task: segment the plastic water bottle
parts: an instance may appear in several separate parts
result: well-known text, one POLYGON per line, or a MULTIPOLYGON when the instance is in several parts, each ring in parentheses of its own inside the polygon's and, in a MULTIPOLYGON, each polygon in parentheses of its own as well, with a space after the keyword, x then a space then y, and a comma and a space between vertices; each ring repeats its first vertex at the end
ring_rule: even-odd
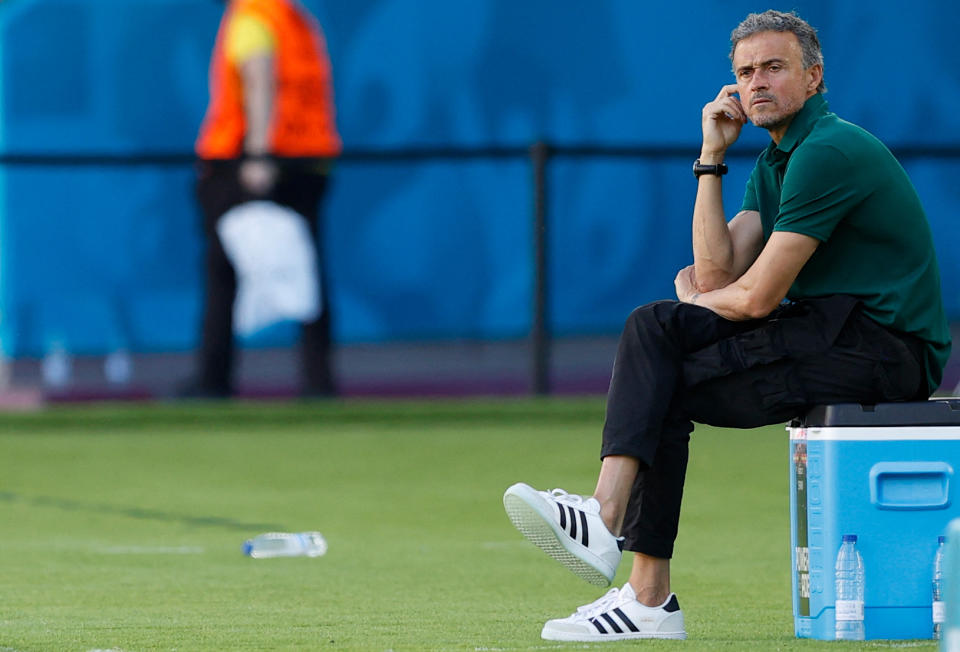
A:
POLYGON ((845 534, 837 557, 835 569, 836 593, 835 613, 836 619, 836 640, 865 640, 864 623, 864 567, 861 555, 856 547, 857 535, 845 534))
POLYGON ((46 353, 41 364, 41 370, 44 386, 59 389, 65 388, 70 382, 72 375, 72 359, 70 353, 61 342, 53 342, 46 353))
POLYGON ((946 538, 943 565, 943 597, 945 616, 942 628, 942 636, 939 647, 941 652, 955 652, 960 651, 960 517, 949 521, 946 530, 946 538))
POLYGON ((289 533, 273 532, 259 535, 246 541, 243 546, 243 553, 253 558, 298 557, 296 556, 317 557, 324 555, 327 551, 327 542, 319 532, 289 533))
POLYGON ((117 385, 125 385, 129 383, 132 377, 133 371, 133 366, 130 354, 124 349, 118 349, 109 353, 104 360, 104 373, 105 377, 110 384, 117 385))
POLYGON ((941 639, 942 633, 942 629, 945 618, 945 607, 943 589, 943 578, 944 570, 943 568, 946 536, 938 536, 938 545, 934 560, 934 566, 932 588, 932 599, 933 639, 937 640, 941 639))

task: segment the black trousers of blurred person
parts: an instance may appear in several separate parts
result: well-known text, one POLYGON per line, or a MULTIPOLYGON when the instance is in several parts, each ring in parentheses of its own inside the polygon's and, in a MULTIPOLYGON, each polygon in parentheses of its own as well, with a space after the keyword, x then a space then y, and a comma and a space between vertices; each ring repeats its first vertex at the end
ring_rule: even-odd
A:
POLYGON ((233 309, 237 291, 237 278, 233 267, 221 244, 216 228, 219 219, 233 207, 251 200, 269 200, 293 209, 306 221, 317 247, 321 294, 320 317, 301 326, 299 379, 301 395, 309 397, 333 396, 336 390, 331 367, 331 319, 320 227, 320 209, 328 184, 328 175, 317 166, 279 161, 280 173, 273 190, 266 196, 253 196, 242 187, 239 180, 239 161, 198 161, 197 197, 203 213, 203 224, 206 241, 205 274, 206 279, 201 344, 198 354, 198 374, 191 392, 200 397, 228 397, 234 392, 235 344, 233 330, 233 309))

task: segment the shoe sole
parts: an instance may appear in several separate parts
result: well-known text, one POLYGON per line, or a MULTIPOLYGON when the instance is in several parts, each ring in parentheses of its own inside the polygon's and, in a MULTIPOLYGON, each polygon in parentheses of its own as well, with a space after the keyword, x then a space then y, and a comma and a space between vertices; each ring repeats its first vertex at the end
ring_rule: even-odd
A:
POLYGON ((591 584, 602 587, 609 586, 616 570, 607 573, 600 569, 607 564, 584 548, 581 544, 570 541, 569 536, 556 524, 552 511, 552 506, 546 503, 535 489, 523 483, 519 483, 510 487, 504 494, 503 501, 506 512, 511 521, 524 537, 579 577, 591 584))
POLYGON ((636 633, 608 634, 604 635, 584 633, 585 634, 578 634, 566 632, 549 632, 545 630, 541 634, 542 640, 578 642, 597 642, 627 640, 638 639, 661 639, 684 640, 687 638, 686 632, 672 633, 636 633))

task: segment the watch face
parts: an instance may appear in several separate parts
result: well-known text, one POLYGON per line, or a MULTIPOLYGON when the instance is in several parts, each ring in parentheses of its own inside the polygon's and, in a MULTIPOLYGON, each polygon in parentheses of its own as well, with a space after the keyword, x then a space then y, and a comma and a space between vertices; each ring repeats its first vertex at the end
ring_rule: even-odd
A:
POLYGON ((728 170, 727 166, 723 163, 712 165, 701 164, 698 158, 694 163, 693 168, 693 174, 697 177, 707 174, 718 176, 726 174, 728 170))

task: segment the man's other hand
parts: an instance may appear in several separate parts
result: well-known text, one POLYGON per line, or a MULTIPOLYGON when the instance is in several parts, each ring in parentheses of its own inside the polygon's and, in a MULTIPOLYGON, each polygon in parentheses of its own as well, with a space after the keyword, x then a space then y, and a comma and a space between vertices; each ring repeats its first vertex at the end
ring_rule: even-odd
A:
POLYGON ((690 265, 680 270, 675 279, 675 285, 677 297, 681 302, 694 303, 696 298, 701 292, 696 281, 696 277, 694 265, 690 265))
POLYGON ((703 142, 701 153, 701 162, 705 164, 712 164, 720 162, 726 149, 738 139, 742 127, 747 121, 747 116, 739 99, 736 95, 738 88, 736 84, 731 84, 723 87, 716 98, 704 106, 702 113, 702 120, 703 142))
POLYGON ((247 192, 255 196, 266 196, 272 191, 276 183, 279 171, 276 163, 270 160, 256 159, 242 161, 239 172, 240 183, 247 192))

